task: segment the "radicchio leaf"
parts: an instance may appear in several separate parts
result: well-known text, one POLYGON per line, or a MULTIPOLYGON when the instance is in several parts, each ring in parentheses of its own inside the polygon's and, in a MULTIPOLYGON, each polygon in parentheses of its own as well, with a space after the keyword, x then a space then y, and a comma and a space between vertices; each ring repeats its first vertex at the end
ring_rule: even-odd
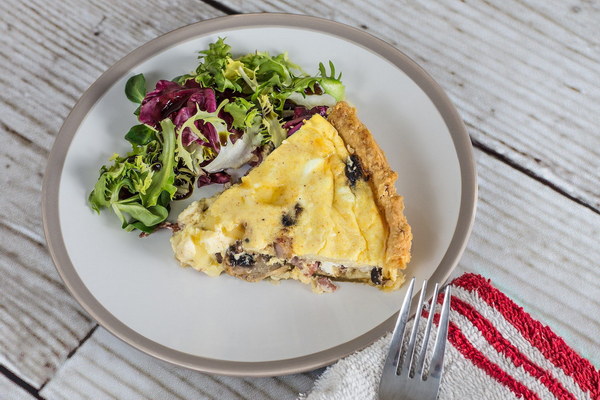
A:
POLYGON ((305 107, 294 107, 294 114, 291 120, 286 122, 283 126, 286 129, 288 129, 287 135, 290 136, 299 129, 304 124, 305 120, 310 119, 313 115, 318 114, 325 117, 327 112, 328 106, 317 106, 310 109, 306 109, 305 107))
POLYGON ((197 180, 197 185, 199 188, 213 183, 223 184, 231 181, 231 176, 222 170, 221 172, 217 172, 208 174, 200 175, 197 180))
MULTIPOLYGON (((175 82, 159 79, 154 90, 146 95, 141 105, 139 118, 141 122, 156 128, 163 119, 170 118, 178 129, 192 116, 199 110, 213 112, 217 109, 217 105, 214 90, 210 88, 203 88, 193 80, 188 80, 182 85, 175 82)), ((185 129, 182 133, 182 145, 187 146, 194 142, 210 147, 219 152, 219 142, 217 133, 213 126, 197 120, 196 125, 208 141, 204 141, 199 138, 189 129, 185 129)))

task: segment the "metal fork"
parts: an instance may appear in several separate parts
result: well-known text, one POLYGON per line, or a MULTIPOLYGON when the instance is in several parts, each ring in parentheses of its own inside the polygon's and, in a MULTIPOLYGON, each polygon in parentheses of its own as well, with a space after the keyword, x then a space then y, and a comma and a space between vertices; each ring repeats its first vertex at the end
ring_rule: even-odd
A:
POLYGON ((436 283, 420 352, 415 355, 415 347, 420 317, 423 310, 427 281, 423 282, 412 331, 405 351, 403 351, 403 344, 407 321, 409 316, 415 279, 414 277, 410 283, 397 320, 393 334, 389 352, 385 362, 379 388, 379 400, 435 400, 438 395, 443 368, 443 361, 446 341, 447 337, 450 306, 450 285, 446 288, 432 356, 429 366, 429 374, 425 377, 425 358, 439 290, 439 285, 436 283))

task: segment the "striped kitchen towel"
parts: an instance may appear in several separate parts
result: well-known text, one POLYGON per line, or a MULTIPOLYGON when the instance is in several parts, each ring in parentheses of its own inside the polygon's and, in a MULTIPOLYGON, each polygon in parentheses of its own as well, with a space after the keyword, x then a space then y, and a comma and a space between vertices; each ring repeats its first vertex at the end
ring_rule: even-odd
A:
MULTIPOLYGON (((533 318, 505 295, 490 284, 489 280, 474 274, 465 274, 451 282, 453 287, 448 342, 444 362, 445 368, 440 391, 439 399, 562 399, 576 400, 587 399, 600 400, 600 372, 587 360, 581 357, 549 328, 533 318)), ((390 333, 368 348, 339 361, 327 369, 316 382, 311 393, 299 397, 308 400, 361 400, 376 399, 377 388, 382 367, 391 338, 390 333)))

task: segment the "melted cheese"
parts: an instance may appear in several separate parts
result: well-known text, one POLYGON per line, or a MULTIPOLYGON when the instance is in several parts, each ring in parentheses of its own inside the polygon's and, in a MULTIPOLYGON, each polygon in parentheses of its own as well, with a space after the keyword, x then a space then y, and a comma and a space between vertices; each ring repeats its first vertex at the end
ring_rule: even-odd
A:
POLYGON ((328 261, 337 264, 361 266, 384 266, 387 229, 376 205, 370 185, 363 180, 358 180, 352 189, 344 172, 349 153, 334 127, 321 116, 315 115, 238 183, 215 197, 194 202, 179 216, 179 223, 185 227, 173 236, 172 245, 176 256, 183 265, 190 265, 213 276, 223 271, 214 254, 225 251, 235 241, 242 240, 244 249, 274 255, 273 241, 283 233, 292 239, 293 254, 304 258, 328 261), (282 219, 287 213, 294 223, 286 228, 283 224, 282 219), (297 212, 299 204, 302 210, 297 212))

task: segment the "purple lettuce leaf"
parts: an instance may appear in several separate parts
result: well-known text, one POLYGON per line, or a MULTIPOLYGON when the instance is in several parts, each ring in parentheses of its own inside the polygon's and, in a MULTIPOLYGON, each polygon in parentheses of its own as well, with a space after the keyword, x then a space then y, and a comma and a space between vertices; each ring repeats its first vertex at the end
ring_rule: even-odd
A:
POLYGON ((223 184, 231 181, 231 176, 222 170, 221 172, 218 172, 200 175, 197 180, 197 185, 199 188, 208 185, 215 183, 219 184, 223 184))
POLYGON ((296 132, 303 125, 306 120, 310 119, 313 115, 318 114, 325 117, 327 112, 328 106, 316 106, 310 109, 300 106, 294 107, 294 113, 292 119, 286 122, 283 126, 283 128, 288 130, 287 135, 289 136, 296 132))
MULTIPOLYGON (((160 80, 153 91, 149 92, 141 103, 139 118, 141 122, 151 126, 157 128, 163 119, 170 118, 178 129, 191 117, 196 113, 197 109, 208 112, 214 112, 217 108, 215 93, 212 88, 203 88, 193 80, 186 81, 183 85, 170 81, 160 80)), ((218 135, 214 127, 201 121, 196 121, 196 126, 204 135, 207 141, 202 140, 189 129, 185 129, 182 133, 182 144, 187 146, 194 142, 212 148, 218 153, 220 146, 218 135)))

